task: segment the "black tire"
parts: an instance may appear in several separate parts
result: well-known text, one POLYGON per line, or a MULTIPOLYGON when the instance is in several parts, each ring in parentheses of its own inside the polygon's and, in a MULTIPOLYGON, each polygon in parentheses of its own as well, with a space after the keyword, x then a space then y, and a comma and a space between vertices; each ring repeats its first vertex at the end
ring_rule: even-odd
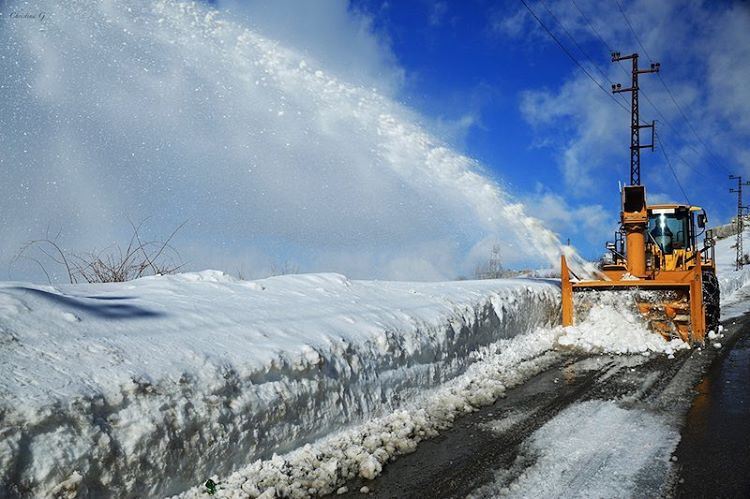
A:
POLYGON ((720 290, 718 280, 713 270, 704 270, 702 275, 703 293, 703 298, 705 306, 705 320, 707 331, 713 331, 718 332, 718 328, 720 319, 720 290))

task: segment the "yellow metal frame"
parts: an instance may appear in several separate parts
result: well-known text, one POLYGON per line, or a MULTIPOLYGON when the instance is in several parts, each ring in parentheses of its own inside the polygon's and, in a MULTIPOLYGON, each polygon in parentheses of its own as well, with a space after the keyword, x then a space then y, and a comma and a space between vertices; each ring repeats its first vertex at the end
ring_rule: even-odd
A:
POLYGON ((623 271, 606 271, 605 273, 610 280, 591 280, 571 281, 569 269, 564 255, 561 256, 562 326, 571 326, 574 322, 574 307, 573 296, 576 291, 590 290, 642 289, 679 290, 687 292, 689 299, 690 324, 689 331, 682 327, 677 329, 682 339, 693 343, 704 342, 706 332, 705 313, 705 306, 703 300, 702 265, 700 252, 695 252, 695 265, 687 270, 663 271, 656 272, 648 278, 638 278, 630 275, 623 279, 627 274, 623 271))
MULTIPOLYGON (((663 300, 655 302, 649 299, 636 298, 638 308, 655 331, 668 338, 678 335, 686 342, 699 343, 704 342, 706 331, 705 305, 703 299, 703 269, 716 269, 712 258, 703 263, 701 252, 695 247, 676 248, 669 254, 663 254, 658 246, 647 241, 647 227, 649 210, 680 209, 683 205, 647 205, 645 188, 639 184, 622 187, 620 222, 625 238, 625 254, 615 258, 615 263, 603 266, 601 280, 572 280, 565 256, 561 256, 562 325, 571 326, 575 321, 574 293, 587 290, 610 290, 639 289, 676 291, 665 295, 663 300)), ((700 207, 690 206, 689 211, 702 211, 700 207)))

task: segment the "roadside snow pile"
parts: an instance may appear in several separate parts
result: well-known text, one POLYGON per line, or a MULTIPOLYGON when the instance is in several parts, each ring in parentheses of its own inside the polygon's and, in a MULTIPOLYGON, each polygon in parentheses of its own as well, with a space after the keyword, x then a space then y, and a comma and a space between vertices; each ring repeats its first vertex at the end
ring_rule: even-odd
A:
POLYGON ((612 401, 590 400, 567 408, 535 432, 522 448, 517 461, 534 463, 514 478, 509 472, 499 473, 495 483, 481 488, 470 496, 475 498, 486 497, 641 497, 653 495, 653 491, 669 485, 649 482, 649 476, 663 476, 671 465, 670 458, 679 441, 679 432, 668 419, 641 409, 625 409, 612 401), (665 473, 653 473, 655 468, 663 468, 665 473))
MULTIPOLYGON (((400 409, 282 456, 275 455, 270 459, 258 461, 224 479, 216 476, 211 479, 218 484, 216 497, 280 497, 301 498, 331 494, 350 480, 359 476, 371 480, 380 474, 385 464, 397 456, 413 452, 420 441, 437 435, 439 431, 449 427, 457 417, 491 404, 506 391, 547 368, 561 357, 551 350, 554 344, 555 333, 548 327, 482 348, 476 354, 477 361, 462 375, 438 388, 417 397, 400 409)), ((205 497, 205 486, 201 485, 177 496, 182 499, 205 497)))
MULTIPOLYGON (((743 266, 739 271, 735 270, 736 252, 736 236, 731 236, 717 241, 715 247, 715 253, 717 264, 717 277, 719 281, 721 296, 722 314, 723 318, 739 315, 747 311, 747 306, 738 302, 747 301, 747 287, 750 282, 750 265, 743 266)), ((750 239, 750 228, 743 233, 745 240, 750 239)))
POLYGON ((226 476, 246 463, 302 447, 338 429, 378 417, 387 418, 374 426, 394 435, 356 445, 382 451, 341 461, 341 470, 331 474, 376 473, 386 454, 410 450, 409 438, 417 442, 467 408, 487 402, 526 373, 511 368, 552 346, 553 339, 530 346, 507 339, 554 324, 559 316, 559 288, 552 283, 526 280, 413 283, 352 281, 336 273, 284 276, 255 281, 239 281, 216 271, 148 278, 121 284, 52 287, 0 282, 0 488, 10 494, 44 496, 61 487, 81 496, 153 496, 180 492, 212 475, 226 476), (455 380, 456 396, 446 391, 420 412, 394 413, 428 389, 484 369, 490 381, 473 380, 470 390, 455 380))
POLYGON ((564 348, 571 348, 590 353, 643 354, 648 355, 649 352, 671 355, 677 350, 690 348, 688 344, 679 339, 666 341, 659 335, 648 329, 634 302, 632 294, 620 292, 605 292, 597 292, 596 300, 592 305, 585 319, 578 324, 567 327, 559 327, 560 335, 557 341, 558 345, 564 348))

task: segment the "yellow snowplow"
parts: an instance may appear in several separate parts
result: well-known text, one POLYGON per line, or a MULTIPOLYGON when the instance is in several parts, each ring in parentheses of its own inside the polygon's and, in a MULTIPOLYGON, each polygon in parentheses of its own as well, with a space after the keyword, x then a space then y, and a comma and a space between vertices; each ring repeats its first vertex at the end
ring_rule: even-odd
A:
POLYGON ((716 276, 713 242, 710 232, 705 237, 702 247, 698 248, 698 237, 704 233, 707 220, 705 211, 700 207, 676 204, 647 206, 645 188, 641 185, 629 185, 622 188, 621 228, 615 235, 615 241, 607 244, 609 252, 607 262, 602 264, 600 278, 593 280, 581 280, 568 267, 564 254, 561 258, 562 302, 562 322, 565 326, 574 325, 578 293, 608 290, 634 290, 636 305, 647 321, 651 329, 668 339, 678 338, 691 343, 703 343, 707 331, 717 328, 719 319, 719 288, 716 276))
POLYGON ((612 84, 612 93, 617 94, 627 92, 631 93, 630 168, 630 184, 622 188, 620 228, 615 236, 615 241, 607 244, 610 261, 602 265, 601 272, 596 280, 581 280, 571 272, 563 254, 561 264, 562 294, 562 322, 564 326, 573 325, 577 310, 576 295, 606 290, 632 291, 638 309, 645 317, 652 329, 668 339, 678 338, 691 343, 703 343, 707 332, 718 327, 720 298, 711 232, 705 230, 707 219, 705 211, 699 207, 679 204, 647 205, 645 188, 641 185, 640 166, 640 151, 644 148, 655 149, 655 121, 645 125, 640 119, 638 102, 639 76, 660 71, 660 63, 651 63, 649 70, 638 68, 638 53, 623 56, 618 52, 612 52, 612 62, 630 61, 632 65, 632 84, 625 88, 618 84, 612 84), (651 143, 645 145, 640 142, 641 129, 651 129, 651 143), (702 249, 698 247, 698 237, 706 232, 702 249))

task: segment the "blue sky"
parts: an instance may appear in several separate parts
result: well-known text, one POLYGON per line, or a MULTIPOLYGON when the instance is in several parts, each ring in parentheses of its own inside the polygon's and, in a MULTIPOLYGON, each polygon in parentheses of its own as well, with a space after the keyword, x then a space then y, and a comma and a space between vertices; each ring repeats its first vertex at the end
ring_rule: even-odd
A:
MULTIPOLYGON (((533 202, 544 200, 544 195, 559 195, 570 210, 600 207, 613 222, 617 216, 617 182, 628 178, 629 115, 616 107, 532 18, 520 1, 404 2, 354 0, 350 7, 371 17, 373 30, 384 38, 406 74, 400 95, 404 102, 437 121, 458 148, 477 158, 514 191, 533 202), (591 164, 577 175, 572 171, 566 179, 563 156, 579 147, 582 161, 591 164), (600 120, 587 106, 602 106, 614 121, 600 120), (553 108, 567 97, 582 110, 553 108), (603 138, 600 148, 585 137, 587 132, 603 138), (533 96, 540 99, 532 109, 523 110, 533 96)), ((735 199, 729 195, 727 173, 746 173, 750 164, 746 146, 727 147, 727 143, 748 138, 747 123, 729 111, 748 96, 738 78, 748 75, 747 55, 750 39, 737 25, 750 21, 750 10, 745 4, 729 2, 630 2, 622 5, 627 21, 614 2, 529 1, 529 6, 607 90, 611 81, 627 83, 627 75, 609 61, 609 51, 600 38, 624 54, 641 51, 641 68, 649 61, 627 26, 630 21, 649 55, 661 62, 662 78, 671 90, 679 109, 655 75, 641 76, 641 88, 658 107, 658 112, 641 96, 641 119, 670 122, 657 125, 667 153, 691 203, 709 207, 713 222, 725 221, 734 214, 735 199), (705 59, 719 56, 729 61, 723 66, 709 64, 705 59), (727 96, 717 95, 724 84, 732 88, 727 96)), ((662 152, 642 152, 642 176, 655 200, 684 202, 685 198, 672 175, 662 152)), ((542 218, 550 218, 563 237, 570 237, 592 258, 601 247, 594 241, 612 227, 582 233, 581 229, 538 212, 542 218)))
POLYGON ((389 39, 394 53, 407 72, 404 85, 404 102, 443 123, 449 139, 453 131, 455 144, 481 161, 518 190, 533 191, 538 183, 554 187, 560 174, 549 166, 551 154, 540 155, 534 147, 538 137, 523 119, 520 109, 520 96, 523 91, 562 83, 571 71, 571 64, 555 46, 546 47, 541 44, 529 50, 524 39, 515 40, 503 35, 497 25, 503 21, 505 15, 521 5, 517 2, 360 2, 356 1, 351 5, 371 13, 375 30, 383 33, 389 39))
MULTIPOLYGON (((3 182, 0 187, 0 264, 6 278, 45 280, 34 261, 13 259, 25 241, 60 232, 59 243, 71 252, 106 251, 129 237, 130 221, 148 220, 143 236, 158 240, 184 221, 188 223, 174 240, 188 271, 214 268, 259 278, 287 265, 306 272, 335 271, 357 278, 437 280, 471 275, 498 243, 507 266, 547 265, 557 257, 553 240, 530 216, 575 245, 586 257, 597 258, 618 224, 618 182, 628 179, 629 115, 575 65, 519 1, 252 0, 220 0, 201 3, 135 0, 91 1, 64 7, 51 0, 0 3, 0 85, 5 97, 0 103, 3 182), (44 21, 9 16, 14 11, 45 12, 44 21)), ((627 69, 610 63, 607 45, 624 53, 643 50, 628 26, 629 22, 649 55, 661 63, 662 77, 644 76, 642 105, 642 120, 655 120, 666 151, 643 152, 642 175, 652 202, 684 201, 675 174, 691 202, 706 207, 714 224, 731 218, 737 201, 729 194, 728 172, 750 176, 750 9, 740 2, 662 1, 526 0, 529 6, 605 90, 613 82, 627 83, 627 69)), ((58 267, 53 280, 65 280, 58 267)))

